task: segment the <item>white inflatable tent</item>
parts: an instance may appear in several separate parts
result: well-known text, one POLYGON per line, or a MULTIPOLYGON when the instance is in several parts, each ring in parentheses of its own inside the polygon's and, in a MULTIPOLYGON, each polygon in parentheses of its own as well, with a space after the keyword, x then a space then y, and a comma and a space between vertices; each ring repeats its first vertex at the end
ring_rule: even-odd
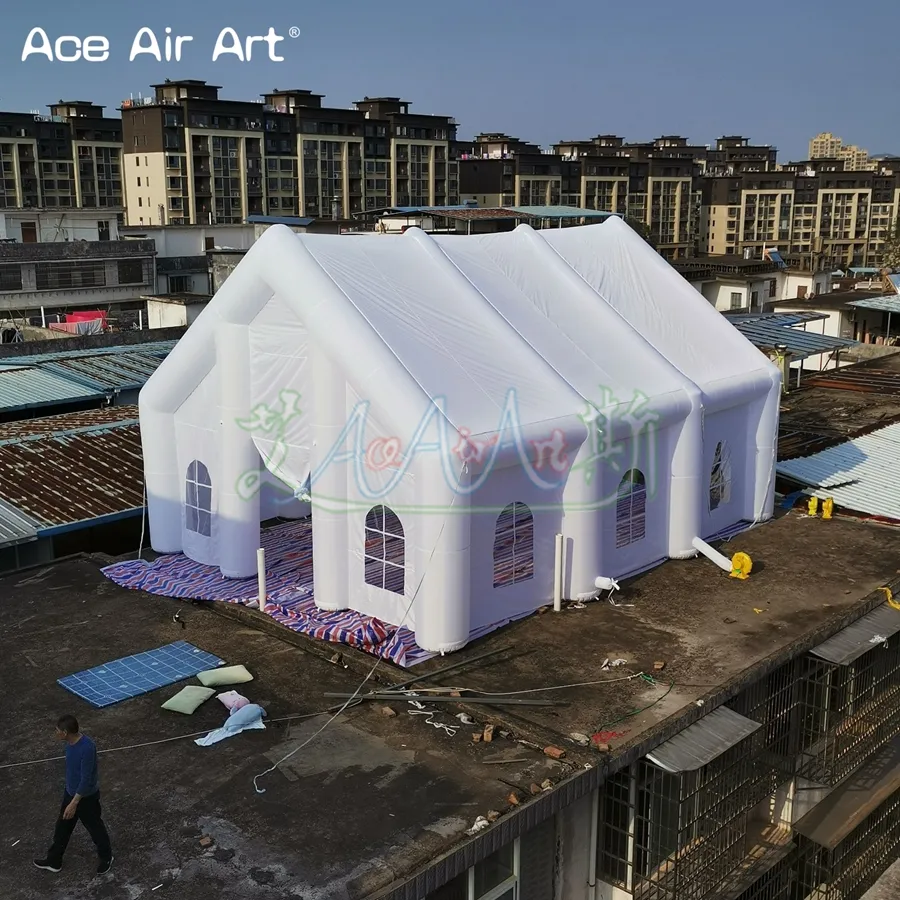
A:
POLYGON ((357 242, 337 236, 297 235, 277 225, 262 236, 140 393, 140 409, 152 547, 160 553, 180 552, 233 578, 254 576, 261 520, 306 515, 312 500, 315 603, 324 610, 349 609, 412 629, 421 648, 441 653, 462 647, 476 631, 547 604, 554 591, 555 535, 564 535, 563 596, 592 594, 598 576, 621 578, 665 560, 695 556, 694 540, 772 517, 780 372, 619 218, 598 225, 538 232, 525 225, 501 235, 431 237, 414 228, 399 237, 357 242))

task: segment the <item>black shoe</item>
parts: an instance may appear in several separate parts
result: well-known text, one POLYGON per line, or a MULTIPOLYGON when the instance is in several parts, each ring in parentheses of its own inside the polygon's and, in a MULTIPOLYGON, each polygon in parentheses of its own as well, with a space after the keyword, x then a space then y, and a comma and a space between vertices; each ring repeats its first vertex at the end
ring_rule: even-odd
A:
POLYGON ((48 859, 43 859, 41 860, 34 860, 33 864, 36 868, 55 873, 59 873, 61 870, 61 866, 56 864, 51 863, 48 859))
POLYGON ((98 865, 97 870, 97 875, 103 875, 110 871, 111 866, 113 861, 113 856, 107 861, 101 860, 98 865))

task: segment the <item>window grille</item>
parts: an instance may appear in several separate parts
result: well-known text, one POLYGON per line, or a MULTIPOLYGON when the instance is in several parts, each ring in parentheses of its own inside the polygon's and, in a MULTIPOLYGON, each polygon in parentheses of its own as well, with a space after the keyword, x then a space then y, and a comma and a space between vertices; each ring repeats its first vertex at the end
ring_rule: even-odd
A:
POLYGON ((494 569, 493 584, 495 588, 532 579, 534 574, 534 525, 533 516, 528 506, 520 502, 515 502, 505 507, 498 517, 496 524, 493 551, 493 563, 494 569))
POLYGON ((365 583, 402 595, 404 591, 405 573, 405 541, 403 527, 397 515, 386 506, 376 506, 367 513, 365 523, 365 583))

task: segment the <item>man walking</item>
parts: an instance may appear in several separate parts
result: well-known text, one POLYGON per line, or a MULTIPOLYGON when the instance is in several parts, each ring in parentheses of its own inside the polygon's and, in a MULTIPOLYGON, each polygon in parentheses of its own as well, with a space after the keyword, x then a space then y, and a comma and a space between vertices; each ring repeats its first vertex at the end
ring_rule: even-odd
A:
POLYGON ((65 790, 59 818, 56 824, 53 843, 45 858, 33 862, 37 868, 57 873, 61 870, 63 856, 76 823, 80 820, 89 833, 96 846, 99 856, 97 874, 102 875, 110 870, 113 858, 109 835, 101 817, 101 812, 96 745, 90 738, 80 732, 77 718, 66 714, 57 721, 56 736, 66 742, 65 756, 66 766, 65 790))

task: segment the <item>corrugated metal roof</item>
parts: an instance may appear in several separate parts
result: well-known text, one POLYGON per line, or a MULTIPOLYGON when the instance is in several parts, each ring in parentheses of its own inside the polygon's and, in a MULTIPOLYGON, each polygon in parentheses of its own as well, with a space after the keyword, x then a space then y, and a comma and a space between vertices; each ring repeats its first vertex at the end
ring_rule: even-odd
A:
POLYGON ((888 276, 888 277, 891 284, 899 294, 900 292, 900 274, 892 274, 888 276))
POLYGON ((40 435, 48 436, 57 433, 87 428, 106 427, 117 424, 133 424, 139 420, 139 407, 135 404, 134 405, 108 406, 96 409, 61 414, 4 423, 0 423, 0 442, 40 435))
POLYGON ((819 312, 797 312, 795 313, 758 313, 754 314, 748 313, 733 314, 725 313, 727 319, 733 323, 741 323, 762 321, 784 326, 789 326, 827 319, 829 315, 819 312))
POLYGON ((20 511, 0 500, 0 548, 34 540, 37 533, 37 524, 27 516, 20 511))
POLYGON ((719 707, 667 741, 647 756, 649 761, 669 772, 676 773, 698 770, 757 731, 762 725, 742 716, 726 707, 719 707))
POLYGON ((72 380, 36 366, 6 366, 0 367, 0 410, 7 412, 82 400, 99 399, 105 395, 103 391, 72 380))
POLYGON ((880 297, 873 297, 855 301, 851 301, 848 305, 861 308, 884 311, 892 313, 900 313, 900 296, 896 295, 887 295, 880 297))
POLYGON ((311 217, 276 216, 266 215, 250 215, 246 221, 250 224, 267 224, 271 225, 278 224, 282 224, 290 226, 307 226, 316 221, 311 217))
POLYGON ((514 212, 538 218, 607 218, 617 214, 608 211, 553 205, 544 206, 539 205, 535 206, 527 206, 507 207, 514 212))
POLYGON ((821 498, 832 497, 837 506, 878 517, 900 521, 900 424, 894 424, 806 457, 782 461, 777 464, 777 473, 815 489, 813 493, 821 498))
POLYGON ((109 392, 138 389, 142 387, 161 363, 163 357, 144 353, 127 354, 77 358, 46 363, 42 368, 47 371, 100 391, 109 392))
POLYGON ((813 356, 856 345, 854 340, 818 334, 775 322, 761 319, 734 323, 736 328, 757 347, 763 349, 772 349, 779 345, 785 346, 794 360, 804 359, 813 356))
POLYGON ((836 665, 849 665, 874 648, 882 644, 889 638, 900 632, 900 611, 885 603, 810 651, 814 655, 836 665))
POLYGON ((128 512, 143 507, 143 464, 138 423, 122 425, 93 426, 45 435, 33 435, 0 443, 0 498, 28 516, 38 525, 38 531, 128 512))
POLYGON ((25 409, 71 401, 99 398, 122 391, 140 389, 175 345, 176 340, 96 349, 53 352, 49 353, 0 359, 0 410, 25 409))
POLYGON ((111 346, 111 347, 74 350, 64 350, 24 356, 7 357, 2 359, 2 364, 17 365, 33 365, 49 362, 87 357, 114 355, 144 354, 165 356, 177 345, 177 340, 169 340, 111 346))

